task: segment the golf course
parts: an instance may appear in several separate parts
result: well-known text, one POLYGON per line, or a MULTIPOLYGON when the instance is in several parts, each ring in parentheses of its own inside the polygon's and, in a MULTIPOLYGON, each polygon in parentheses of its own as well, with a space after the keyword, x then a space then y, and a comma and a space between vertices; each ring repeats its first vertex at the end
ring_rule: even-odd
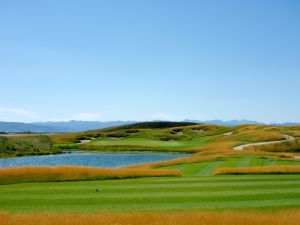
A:
POLYGON ((0 225, 300 225, 300 106, 298 102, 300 82, 300 0, 253 0, 249 1, 229 0, 91 0, 45 0, 0 0, 0 213, 0 225))
POLYGON ((266 214, 273 212, 292 212, 297 213, 300 206, 300 160, 298 160, 299 149, 300 126, 284 127, 257 125, 243 125, 234 127, 200 124, 181 124, 170 122, 150 122, 76 133, 47 135, 46 137, 38 135, 31 135, 18 137, 25 140, 48 140, 53 149, 57 152, 70 149, 91 154, 104 152, 117 155, 122 153, 131 154, 147 153, 154 154, 162 152, 172 154, 185 152, 186 156, 163 161, 142 163, 109 169, 103 169, 95 167, 37 167, 2 168, 0 175, 0 210, 8 217, 12 214, 25 215, 31 215, 40 214, 44 216, 51 216, 63 213, 70 213, 84 215, 88 213, 96 214, 105 212, 113 214, 124 213, 132 216, 136 213, 164 213, 214 212, 239 214, 250 211, 266 214), (246 146, 236 151, 237 146, 246 146), (286 139, 286 134, 293 138, 286 139))

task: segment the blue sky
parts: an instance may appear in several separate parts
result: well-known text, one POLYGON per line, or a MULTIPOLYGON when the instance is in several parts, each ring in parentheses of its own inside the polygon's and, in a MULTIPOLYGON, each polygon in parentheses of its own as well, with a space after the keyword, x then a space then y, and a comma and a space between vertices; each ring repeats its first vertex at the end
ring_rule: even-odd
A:
POLYGON ((300 121, 300 41, 300 1, 253 0, 249 1, 150 0, 71 1, 34 1, 0 0, 0 121, 17 121, 80 120, 144 120, 165 119, 169 120, 196 119, 202 120, 217 119, 247 119, 267 122, 300 121))

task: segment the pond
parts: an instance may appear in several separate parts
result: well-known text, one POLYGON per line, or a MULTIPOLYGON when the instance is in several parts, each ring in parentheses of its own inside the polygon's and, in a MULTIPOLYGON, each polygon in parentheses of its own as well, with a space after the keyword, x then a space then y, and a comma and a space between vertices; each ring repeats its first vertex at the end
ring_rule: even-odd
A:
POLYGON ((154 162, 168 160, 186 156, 189 154, 157 154, 153 153, 149 154, 119 154, 85 153, 73 153, 71 154, 48 155, 40 156, 28 156, 8 158, 4 158, 0 159, 0 167, 6 167, 29 166, 50 166, 65 165, 84 166, 107 167, 119 167, 150 162, 154 162))

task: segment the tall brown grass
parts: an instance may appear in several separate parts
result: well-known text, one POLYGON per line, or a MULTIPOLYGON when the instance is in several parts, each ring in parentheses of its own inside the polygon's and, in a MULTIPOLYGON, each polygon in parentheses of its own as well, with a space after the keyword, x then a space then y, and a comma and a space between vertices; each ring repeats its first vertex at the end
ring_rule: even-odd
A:
POLYGON ((214 175, 237 174, 299 174, 300 172, 300 166, 259 166, 257 167, 252 167, 236 168, 232 168, 228 167, 220 168, 215 169, 214 174, 214 175))
POLYGON ((179 176, 182 174, 178 171, 174 170, 142 169, 136 170, 138 169, 108 168, 85 167, 73 166, 66 166, 48 167, 45 166, 41 167, 24 167, 4 168, 0 169, 0 184, 18 183, 27 182, 40 182, 63 181, 83 181, 90 180, 109 179, 132 178, 142 177, 161 176, 179 176))
POLYGON ((74 142, 79 135, 78 133, 69 133, 65 134, 52 134, 48 135, 51 140, 54 144, 70 144, 74 143, 74 142))
POLYGON ((300 152, 300 139, 295 139, 295 141, 287 141, 279 143, 275 143, 266 145, 252 146, 244 148, 249 151, 249 150, 254 151, 274 152, 300 152))
POLYGON ((282 126, 273 126, 275 127, 261 125, 251 124, 243 124, 245 125, 241 125, 231 128, 234 130, 233 131, 232 135, 224 136, 225 135, 220 135, 212 138, 212 140, 217 141, 230 141, 249 142, 261 142, 268 141, 281 140, 283 139, 282 134, 288 134, 288 132, 286 132, 290 129, 282 126))
POLYGON ((3 225, 299 225, 300 217, 300 210, 287 210, 289 211, 269 212, 254 212, 232 211, 225 211, 221 212, 211 211, 204 212, 198 211, 172 212, 144 212, 124 213, 114 212, 92 213, 56 213, 18 213, 12 214, 4 212, 0 213, 0 224, 3 225))

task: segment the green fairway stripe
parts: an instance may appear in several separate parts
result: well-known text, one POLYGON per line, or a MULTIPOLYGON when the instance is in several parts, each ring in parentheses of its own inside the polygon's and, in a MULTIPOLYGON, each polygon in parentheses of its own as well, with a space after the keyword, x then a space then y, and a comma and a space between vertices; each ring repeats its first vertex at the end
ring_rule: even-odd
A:
MULTIPOLYGON (((50 201, 46 199, 40 202, 36 201, 31 203, 35 205, 35 210, 47 209, 58 210, 62 210, 66 211, 80 209, 81 211, 88 210, 115 210, 119 211, 121 210, 125 211, 136 210, 168 209, 168 210, 175 209, 184 209, 230 209, 257 208, 279 206, 281 207, 286 206, 300 206, 300 198, 288 197, 279 197, 275 199, 270 196, 269 198, 259 199, 258 197, 251 199, 247 198, 243 199, 221 199, 205 198, 191 197, 183 199, 184 198, 164 198, 159 201, 156 199, 145 199, 143 198, 128 202, 128 199, 117 199, 114 201, 109 202, 97 201, 94 199, 86 199, 83 201, 77 202, 81 199, 74 199, 63 202, 59 199, 50 201)), ((25 210, 29 209, 25 201, 21 204, 15 204, 10 206, 9 204, 16 203, 13 201, 9 201, 4 204, 0 204, 5 206, 4 209, 10 208, 14 210, 22 208, 25 210)))
POLYGON ((277 164, 277 161, 275 160, 269 159, 265 159, 263 167, 264 166, 272 166, 277 164))
MULTIPOLYGON (((84 211, 113 210, 118 211, 149 210, 200 209, 267 209, 295 207, 300 206, 300 175, 253 175, 249 176, 200 177, 154 178, 148 178, 106 181, 76 182, 42 183, 6 185, 0 185, 0 209, 12 211, 44 210, 73 211, 84 211), (97 186, 101 187, 100 192, 94 191, 97 186)), ((224 161, 218 161, 214 164, 209 163, 208 166, 213 167, 220 163, 223 165, 224 161)))
POLYGON ((221 167, 235 167, 240 160, 241 159, 237 157, 235 158, 224 159, 223 163, 219 166, 221 167))
POLYGON ((248 166, 252 167, 259 166, 263 166, 264 164, 265 159, 260 158, 256 157, 252 157, 250 163, 250 165, 248 166))
POLYGON ((300 179, 300 175, 294 174, 280 174, 276 175, 225 175, 221 176, 203 177, 190 177, 170 178, 172 177, 167 178, 147 178, 149 182, 151 179, 151 183, 158 183, 156 182, 163 183, 170 183, 174 182, 176 183, 180 182, 184 183, 193 182, 211 182, 209 181, 218 182, 230 182, 238 180, 241 182, 246 181, 268 180, 281 181, 285 181, 298 180, 300 179))
POLYGON ((242 157, 239 162, 238 161, 237 167, 249 167, 250 165, 250 163, 253 157, 254 159, 254 156, 250 155, 248 156, 242 157))
MULTIPOLYGON (((275 178, 263 175, 259 176, 258 174, 257 178, 251 176, 251 178, 237 176, 226 177, 226 179, 214 179, 202 180, 201 178, 183 181, 179 178, 169 182, 166 178, 166 182, 158 182, 144 183, 144 180, 132 180, 131 183, 123 183, 107 182, 86 182, 88 185, 85 184, 85 182, 74 182, 68 183, 64 186, 61 186, 60 183, 51 183, 51 189, 57 191, 67 189, 72 189, 76 191, 85 190, 94 190, 94 187, 108 187, 112 190, 116 188, 129 189, 131 188, 136 189, 147 187, 152 187, 163 186, 167 187, 178 186, 188 186, 192 185, 203 186, 203 187, 212 185, 217 186, 231 186, 237 183, 241 185, 248 185, 249 183, 253 185, 267 184, 271 183, 284 184, 287 183, 285 182, 298 184, 300 179, 298 175, 282 176, 284 177, 275 178)), ((47 190, 49 184, 45 183, 39 183, 35 184, 11 185, 4 185, 0 186, 0 192, 7 190, 7 191, 11 191, 10 188, 12 188, 16 191, 35 191, 40 189, 47 190)))
POLYGON ((27 191, 17 191, 11 192, 7 191, 3 192, 4 191, 0 192, 0 196, 1 195, 5 197, 14 196, 32 196, 34 192, 35 195, 60 196, 70 196, 87 195, 87 196, 96 194, 96 196, 107 195, 117 195, 121 193, 124 195, 129 194, 137 194, 135 195, 146 193, 151 193, 153 194, 163 192, 185 192, 183 193, 192 192, 207 192, 208 190, 212 192, 225 192, 230 191, 241 192, 250 190, 253 191, 264 189, 265 190, 269 190, 269 192, 275 191, 281 189, 291 189, 296 188, 300 189, 300 184, 290 183, 292 184, 283 184, 277 185, 273 184, 265 185, 258 184, 260 185, 228 186, 212 186, 208 188, 205 186, 192 186, 188 185, 179 187, 165 187, 157 186, 156 188, 152 187, 146 187, 138 189, 124 189, 120 187, 119 189, 111 189, 109 186, 102 189, 100 193, 96 193, 94 189, 84 189, 79 191, 74 189, 54 190, 51 189, 47 190, 41 189, 33 192, 27 191))
POLYGON ((226 193, 218 193, 204 194, 198 193, 188 194, 180 193, 177 195, 170 195, 170 193, 165 193, 150 195, 148 194, 138 195, 104 196, 100 196, 96 197, 91 195, 81 198, 74 196, 71 198, 64 198, 63 196, 54 198, 54 197, 45 196, 42 198, 26 198, 22 199, 12 198, 0 198, 0 204, 3 205, 16 204, 21 201, 26 201, 30 202, 35 205, 42 204, 66 204, 66 205, 79 203, 84 204, 97 204, 101 201, 101 204, 117 204, 121 202, 139 202, 148 203, 160 201, 163 202, 165 201, 170 202, 177 202, 204 201, 224 201, 233 200, 242 201, 268 199, 280 198, 284 199, 293 198, 299 198, 300 202, 300 190, 296 191, 292 192, 276 192, 272 193, 266 192, 262 194, 257 193, 249 194, 251 192, 247 192, 244 194, 239 192, 237 193, 232 192, 226 193))
MULTIPOLYGON (((185 183, 185 182, 147 183, 142 183, 144 182, 139 183, 125 184, 120 183, 115 185, 110 183, 106 184, 109 186, 104 185, 107 183, 99 183, 93 182, 88 184, 90 186, 80 185, 85 182, 77 182, 70 186, 68 185, 63 187, 57 186, 50 188, 56 191, 68 189, 78 190, 93 190, 100 185, 103 188, 107 188, 111 190, 120 189, 126 190, 133 189, 133 190, 145 188, 158 188, 185 187, 185 186, 192 187, 222 187, 243 186, 271 185, 284 185, 293 184, 297 185, 300 184, 299 176, 295 175, 295 179, 288 180, 288 178, 284 179, 278 179, 266 178, 258 179, 252 178, 250 181, 249 179, 240 181, 241 180, 233 180, 231 179, 227 182, 222 180, 218 182, 213 180, 205 182, 202 182, 201 179, 194 181, 196 182, 191 182, 185 183)), ((0 193, 7 191, 9 192, 12 190, 9 188, 14 188, 15 191, 22 191, 20 192, 29 191, 35 191, 40 189, 47 190, 47 183, 42 184, 31 184, 32 187, 21 186, 18 189, 18 185, 2 185, 0 189, 0 193)))
MULTIPOLYGON (((187 189, 180 191, 168 191, 166 192, 162 191, 153 193, 145 192, 139 192, 142 198, 154 198, 171 197, 175 197, 179 198, 188 196, 201 197, 201 196, 219 198, 225 196, 229 197, 236 196, 252 196, 250 195, 259 196, 275 194, 279 197, 283 194, 300 194, 300 188, 288 187, 278 189, 265 189, 261 188, 253 190, 250 189, 234 190, 210 191, 212 190, 191 191, 187 192, 187 189)), ((35 199, 42 200, 47 200, 50 196, 52 200, 53 199, 66 199, 66 197, 73 197, 75 193, 67 194, 57 194, 53 195, 49 194, 47 198, 44 193, 36 194, 28 194, 24 195, 20 194, 8 195, 2 197, 0 201, 12 200, 31 200, 35 199)), ((126 198, 131 199, 139 198, 136 192, 134 193, 110 193, 108 197, 106 192, 94 193, 82 193, 76 194, 76 199, 92 198, 105 200, 106 199, 116 199, 126 198)))
POLYGON ((213 161, 211 162, 205 167, 196 174, 194 175, 199 176, 211 176, 213 173, 214 169, 221 165, 224 162, 220 161, 213 161))
POLYGON ((196 163, 190 164, 190 166, 186 168, 182 171, 184 176, 192 176, 196 174, 209 164, 211 162, 202 162, 200 163, 196 163))

